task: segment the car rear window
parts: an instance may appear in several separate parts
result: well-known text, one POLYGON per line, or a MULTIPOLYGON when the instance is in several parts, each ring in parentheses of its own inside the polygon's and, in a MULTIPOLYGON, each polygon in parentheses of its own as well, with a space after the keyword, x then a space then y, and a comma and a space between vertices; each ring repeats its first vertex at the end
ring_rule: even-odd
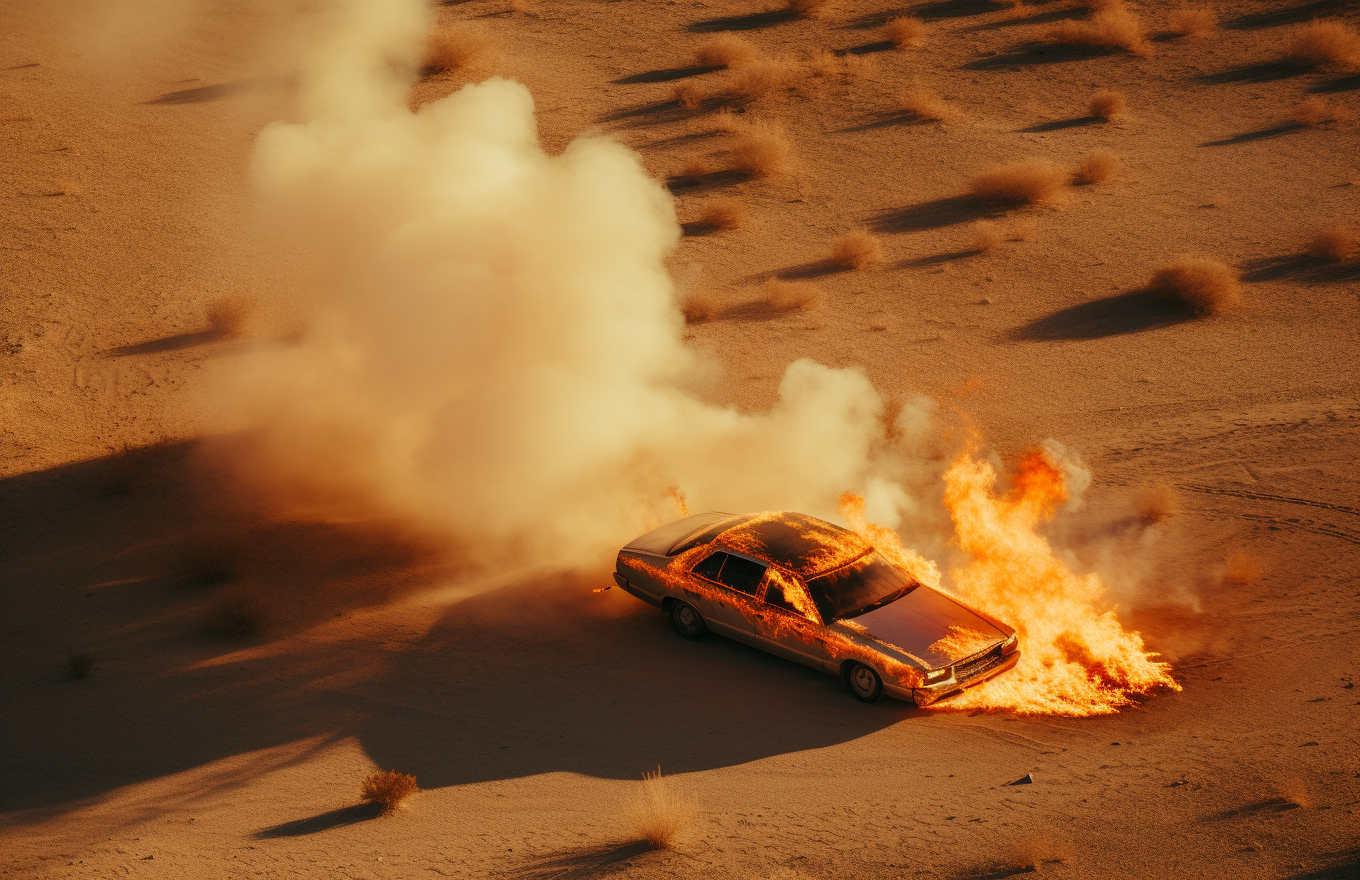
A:
POLYGON ((807 587, 824 621, 852 618, 884 603, 886 599, 907 593, 917 584, 912 578, 871 551, 844 566, 807 581, 807 587))
POLYGON ((721 584, 744 594, 752 596, 756 595, 766 568, 764 564, 719 551, 705 558, 692 569, 692 573, 705 579, 721 584))
POLYGON ((681 539, 669 549, 666 555, 671 556, 676 556, 698 546, 712 542, 719 534, 749 518, 743 517, 727 516, 727 517, 681 539))

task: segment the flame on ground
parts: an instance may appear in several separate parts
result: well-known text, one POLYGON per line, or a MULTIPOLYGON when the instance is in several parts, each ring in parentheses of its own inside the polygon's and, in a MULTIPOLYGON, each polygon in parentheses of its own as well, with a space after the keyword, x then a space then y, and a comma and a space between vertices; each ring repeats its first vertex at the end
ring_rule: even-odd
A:
POLYGON ((1137 632, 1126 631, 1103 601, 1104 587, 1096 574, 1078 576, 1068 569, 1036 529, 1069 496, 1062 474, 1042 449, 1028 454, 1021 462, 1008 495, 995 494, 996 473, 990 465, 965 454, 946 472, 946 502, 954 521, 958 543, 974 560, 951 576, 955 592, 964 601, 1018 629, 1023 657, 1014 669, 943 704, 941 708, 997 708, 1023 713, 1082 716, 1112 713, 1157 686, 1181 689, 1171 676, 1169 664, 1155 661, 1137 632))

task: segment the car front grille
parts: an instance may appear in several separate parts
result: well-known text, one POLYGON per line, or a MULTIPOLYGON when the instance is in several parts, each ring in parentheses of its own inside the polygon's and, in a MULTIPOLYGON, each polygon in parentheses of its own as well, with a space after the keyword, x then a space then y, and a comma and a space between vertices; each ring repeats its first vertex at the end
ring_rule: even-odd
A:
POLYGON ((963 683, 984 673, 998 665, 1004 660, 1002 649, 1000 645, 978 657, 955 666, 955 677, 958 682, 963 683))

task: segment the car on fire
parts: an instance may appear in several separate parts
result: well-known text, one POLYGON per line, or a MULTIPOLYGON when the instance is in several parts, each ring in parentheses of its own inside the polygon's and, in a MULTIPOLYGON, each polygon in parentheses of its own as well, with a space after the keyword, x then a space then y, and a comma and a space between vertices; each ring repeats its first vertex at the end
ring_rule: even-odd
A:
POLYGON ((713 512, 693 515, 643 534, 619 551, 614 578, 620 588, 666 612, 678 634, 692 640, 712 631, 837 676, 856 698, 872 703, 885 694, 923 707, 1010 670, 1020 658, 1015 629, 916 580, 854 532, 806 515, 787 512, 740 515, 713 512))

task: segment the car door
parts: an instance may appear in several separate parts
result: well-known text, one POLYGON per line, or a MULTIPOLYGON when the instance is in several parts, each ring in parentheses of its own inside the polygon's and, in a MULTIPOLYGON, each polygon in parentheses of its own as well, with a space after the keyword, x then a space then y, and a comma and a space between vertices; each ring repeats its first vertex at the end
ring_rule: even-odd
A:
POLYGON ((768 651, 817 669, 822 669, 824 649, 821 624, 815 607, 803 584, 795 576, 772 567, 768 572, 755 626, 757 644, 768 651))
POLYGON ((763 588, 763 580, 767 565, 757 560, 722 549, 717 549, 691 567, 692 584, 683 589, 687 596, 692 599, 710 627, 719 632, 749 642, 754 641, 754 621, 759 610, 759 596, 763 588))

